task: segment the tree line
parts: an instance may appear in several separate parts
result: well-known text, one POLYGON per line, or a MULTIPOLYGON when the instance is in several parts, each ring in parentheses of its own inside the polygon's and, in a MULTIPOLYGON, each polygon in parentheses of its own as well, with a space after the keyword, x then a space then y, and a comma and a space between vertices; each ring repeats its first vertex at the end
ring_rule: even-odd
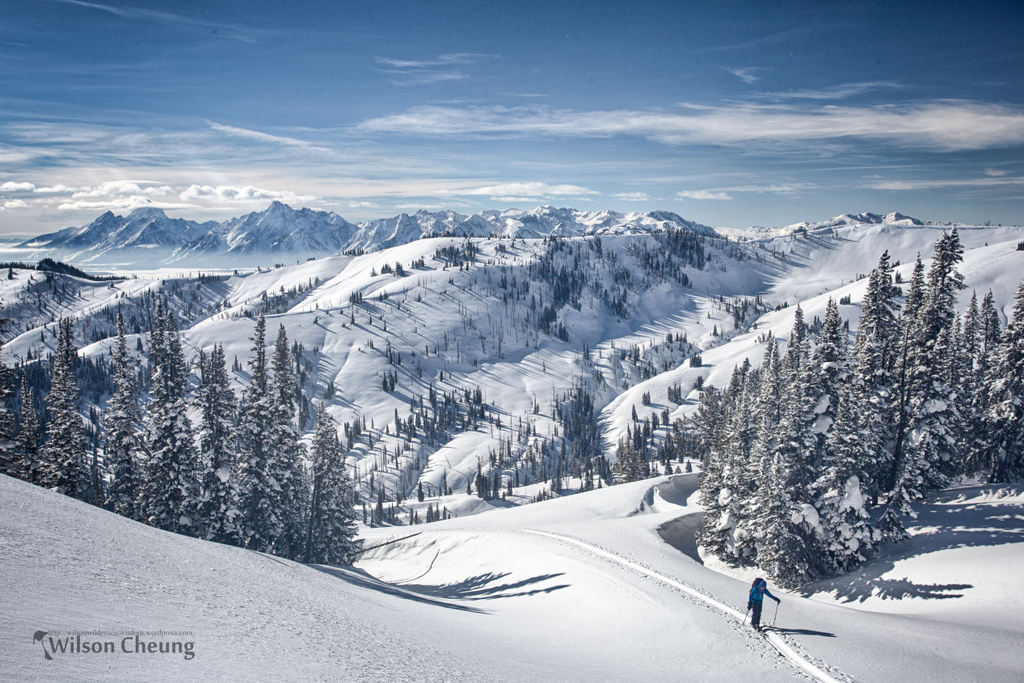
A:
POLYGON ((964 280, 957 271, 963 252, 956 229, 937 240, 927 277, 919 255, 904 299, 886 251, 870 275, 855 339, 851 349, 835 301, 829 301, 825 317, 813 343, 799 306, 784 354, 777 339, 768 336, 762 367, 754 369, 748 361, 735 368, 727 388, 703 387, 698 408, 690 422, 692 444, 704 463, 699 495, 707 513, 697 541, 704 550, 734 565, 757 565, 783 586, 797 586, 828 575, 850 571, 873 556, 882 543, 907 539, 905 520, 916 516, 912 506, 930 491, 968 480, 992 483, 1019 481, 1024 474, 1024 283, 1017 292, 1011 323, 1003 332, 990 292, 979 306, 975 295, 962 318, 954 308, 964 280))
POLYGON ((158 300, 149 337, 149 401, 143 405, 135 359, 129 353, 123 316, 118 310, 115 342, 111 352, 113 392, 103 416, 103 464, 90 451, 77 406, 79 394, 75 379, 77 356, 71 319, 60 319, 46 403, 49 414, 41 444, 32 389, 22 380, 20 413, 16 418, 8 406, 13 395, 14 372, 0 367, 0 471, 161 529, 302 561, 327 564, 349 563, 358 549, 354 511, 355 493, 334 423, 322 403, 318 409, 308 472, 303 464, 306 454, 295 425, 297 408, 296 383, 287 336, 282 324, 268 358, 265 317, 260 315, 251 338, 250 383, 239 399, 231 388, 222 345, 200 352, 198 359, 199 381, 194 392, 189 392, 188 370, 173 312, 158 300), (199 413, 198 425, 191 424, 189 410, 199 413))

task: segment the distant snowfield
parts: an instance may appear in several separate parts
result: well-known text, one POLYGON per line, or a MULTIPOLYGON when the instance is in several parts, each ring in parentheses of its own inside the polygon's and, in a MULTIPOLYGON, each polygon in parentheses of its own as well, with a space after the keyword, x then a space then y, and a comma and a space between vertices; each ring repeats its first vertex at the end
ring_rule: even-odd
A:
MULTIPOLYGON (((853 608, 841 604, 865 589, 854 576, 839 602, 782 593, 776 632, 767 641, 740 624, 748 584, 707 569, 662 541, 656 530, 670 520, 700 511, 685 504, 696 482, 691 475, 618 486, 548 502, 421 526, 367 530, 367 546, 415 533, 419 535, 365 553, 354 569, 314 567, 162 532, 21 482, 0 476, 0 577, 5 589, 0 595, 0 669, 8 680, 172 681, 187 680, 335 680, 340 681, 551 680, 671 681, 808 680, 808 674, 776 649, 775 640, 828 681, 1019 681, 1024 674, 1018 646, 1024 636, 1020 594, 1013 586, 1024 558, 1024 541, 1017 530, 1024 506, 1020 488, 979 487, 944 493, 925 509, 909 543, 864 570, 864 579, 885 592, 853 608), (134 636, 82 636, 83 641, 114 641, 116 653, 55 653, 45 660, 54 631, 190 631, 190 636, 139 636, 144 641, 190 639, 197 655, 135 653, 134 636), (951 560, 972 558, 958 581, 951 560), (32 641, 36 631, 47 631, 41 642, 32 641), (878 610, 898 601, 900 609, 878 610)), ((775 605, 767 604, 765 622, 772 622, 775 605)))

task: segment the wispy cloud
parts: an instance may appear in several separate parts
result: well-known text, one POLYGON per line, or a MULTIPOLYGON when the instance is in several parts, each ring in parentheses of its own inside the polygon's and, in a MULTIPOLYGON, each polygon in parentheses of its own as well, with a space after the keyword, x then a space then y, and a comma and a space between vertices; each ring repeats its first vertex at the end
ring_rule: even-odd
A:
POLYGON ((206 121, 211 129, 229 135, 242 138, 268 143, 299 147, 312 147, 311 143, 304 140, 293 138, 274 135, 262 132, 218 123, 211 121, 206 121))
POLYGON ((685 191, 677 192, 676 197, 678 199, 713 200, 732 200, 733 198, 724 192, 714 192, 706 190, 699 190, 697 191, 685 191))
POLYGON ((355 131, 369 134, 392 133, 423 136, 524 136, 599 137, 623 135, 639 136, 670 145, 693 144, 736 145, 754 142, 797 143, 834 139, 886 141, 900 146, 951 151, 1018 145, 1024 142, 1024 111, 1006 106, 965 101, 941 101, 903 106, 853 107, 826 106, 813 109, 776 105, 681 106, 682 111, 622 110, 588 111, 518 107, 416 107, 404 113, 368 120, 356 126, 355 131))
POLYGON ((925 180, 903 180, 875 182, 867 185, 869 189, 899 191, 967 187, 989 187, 1012 186, 1024 186, 1024 177, 989 177, 980 178, 925 180))
POLYGON ((264 189, 251 186, 227 186, 223 185, 213 186, 193 184, 178 195, 183 201, 206 200, 213 200, 223 202, 247 202, 273 200, 288 202, 311 201, 318 198, 310 195, 302 195, 289 191, 280 191, 264 189))
POLYGON ((85 210, 102 211, 133 210, 139 208, 180 209, 185 208, 200 208, 195 204, 186 204, 174 202, 156 202, 147 197, 135 196, 120 197, 91 201, 82 199, 60 203, 57 208, 63 211, 76 211, 85 210))
POLYGON ((467 66, 484 59, 494 59, 495 55, 475 53, 449 53, 430 60, 404 60, 385 57, 375 57, 376 63, 392 68, 380 70, 387 75, 391 83, 399 86, 420 85, 466 79, 471 75, 463 69, 456 68, 467 66))
POLYGON ((58 3, 77 6, 107 13, 128 20, 144 20, 157 21, 162 23, 210 29, 212 33, 225 37, 246 42, 254 42, 257 38, 271 34, 271 31, 246 27, 230 24, 213 23, 179 14, 164 11, 128 6, 115 6, 106 4, 86 2, 79 0, 51 0, 58 3))
POLYGON ((646 192, 625 192, 623 193, 613 193, 611 196, 624 201, 634 201, 638 202, 643 201, 652 201, 658 199, 649 196, 646 192))
POLYGON ((754 74, 758 71, 765 70, 764 68, 758 67, 733 68, 727 67, 722 67, 727 71, 735 76, 747 84, 752 84, 759 80, 759 77, 754 74))
POLYGON ((869 82, 842 84, 826 88, 779 92, 770 93, 772 98, 791 99, 824 100, 845 99, 881 89, 902 89, 907 87, 895 82, 880 81, 876 82, 869 82))
POLYGON ((578 199, 590 195, 594 195, 598 193, 585 187, 569 184, 560 184, 552 185, 541 182, 511 182, 484 186, 455 189, 436 190, 433 194, 451 196, 487 196, 493 201, 533 201, 541 198, 552 197, 574 197, 578 199))

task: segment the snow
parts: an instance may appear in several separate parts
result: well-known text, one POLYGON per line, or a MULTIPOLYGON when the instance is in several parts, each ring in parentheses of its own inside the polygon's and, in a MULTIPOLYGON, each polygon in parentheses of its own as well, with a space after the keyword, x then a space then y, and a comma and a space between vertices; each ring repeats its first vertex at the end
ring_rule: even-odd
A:
MULTIPOLYGON (((195 302, 188 292, 187 264, 110 283, 64 278, 70 292, 38 311, 30 286, 39 287, 43 273, 13 268, 14 280, 0 279, 0 297, 18 335, 2 348, 8 364, 54 351, 53 317, 76 316, 84 357, 109 355, 111 340, 93 341, 105 310, 146 295, 168 296, 182 315, 182 345, 190 359, 217 342, 244 366, 262 297, 295 289, 267 319, 270 331, 283 323, 310 368, 305 391, 340 423, 365 420, 374 442, 357 441, 347 458, 364 489, 370 468, 389 490, 437 489, 444 476, 456 495, 406 502, 401 516, 441 504, 457 518, 424 526, 363 530, 368 545, 419 531, 420 536, 364 554, 355 570, 315 568, 163 533, 0 477, 0 577, 3 581, 0 668, 21 680, 43 680, 54 673, 27 635, 39 629, 78 628, 193 629, 202 648, 191 669, 131 661, 75 663, 71 676, 96 680, 275 679, 399 680, 678 680, 792 679, 803 665, 781 653, 784 647, 839 681, 1020 680, 1024 675, 1017 653, 1024 631, 1020 591, 1011 584, 1024 557, 1020 489, 981 487, 945 493, 922 506, 910 540, 849 577, 816 584, 800 594, 783 595, 777 642, 752 637, 730 614, 678 586, 739 611, 753 574, 701 558, 692 540, 702 514, 694 501, 694 475, 644 481, 524 506, 549 486, 533 480, 502 501, 465 495, 466 483, 504 442, 521 455, 520 420, 541 438, 555 435, 554 405, 581 381, 593 387, 603 453, 611 459, 636 410, 640 421, 668 412, 669 423, 696 410, 698 378, 721 388, 744 358, 759 366, 769 331, 784 349, 798 302, 808 322, 823 315, 829 299, 851 298, 838 308, 854 334, 867 275, 887 248, 907 281, 915 254, 929 256, 936 237, 951 226, 877 214, 853 214, 788 231, 706 243, 713 259, 704 270, 687 269, 691 287, 661 283, 631 297, 629 318, 620 318, 593 299, 558 312, 571 334, 569 343, 513 325, 495 284, 503 275, 520 276, 546 247, 530 230, 602 235, 603 250, 632 265, 627 250, 653 227, 677 223, 675 215, 592 213, 547 207, 530 211, 420 214, 360 228, 367 245, 443 232, 458 224, 506 239, 477 239, 481 254, 468 271, 433 260, 436 249, 464 244, 461 236, 430 237, 359 255, 334 255, 279 268, 234 274, 225 258, 211 264, 226 276, 203 285, 195 302), (407 417, 411 399, 425 396, 432 385, 440 393, 480 387, 486 406, 503 421, 453 435, 435 447, 394 435, 394 412, 407 417), (725 303, 760 296, 768 311, 735 325, 725 303), (645 378, 620 352, 634 348, 659 372, 645 378), (422 258, 427 262, 404 277, 369 273, 422 258), (381 375, 393 369, 401 375, 397 392, 382 392, 381 375), (402 366, 388 366, 383 352, 389 342, 404 357, 402 366), (401 468, 380 466, 385 446, 389 455, 400 454, 401 468), (681 403, 668 401, 668 389, 679 385, 681 403), (687 343, 664 341, 667 334, 686 336, 687 343), (699 367, 686 362, 695 351, 703 357, 699 367)), ((966 252, 960 269, 968 286, 958 304, 991 289, 1004 321, 1023 271, 1022 228, 958 227, 966 252)), ((841 506, 857 509, 864 505, 856 478, 848 480, 841 506)), ((815 430, 827 433, 829 403, 818 402, 815 430)), ((236 394, 249 382, 244 370, 231 373, 236 394)), ((799 520, 819 524, 814 508, 798 512, 799 520)), ((141 333, 128 346, 141 365, 147 353, 135 351, 141 333)), ((132 219, 151 227, 158 214, 132 219)), ((118 269, 135 257, 119 254, 118 269)))
POLYGON ((741 624, 749 583, 715 572, 665 543, 656 531, 670 521, 700 514, 691 504, 696 477, 688 475, 618 486, 576 496, 417 527, 366 530, 366 546, 420 532, 415 536, 365 553, 354 569, 310 566, 162 532, 9 478, 0 477, 0 541, 5 559, 0 572, 3 581, 0 668, 23 681, 71 677, 92 680, 455 680, 792 680, 803 675, 841 681, 1019 680, 1024 671, 1015 645, 1024 635, 1022 595, 1013 586, 1024 548, 1018 522, 1024 503, 1020 488, 977 487, 940 495, 907 546, 845 581, 818 585, 808 597, 772 589, 782 600, 777 617, 767 608, 778 629, 766 641, 741 624), (121 655, 61 655, 48 662, 30 635, 38 630, 162 631, 191 631, 197 657, 192 660, 121 655), (654 501, 645 514, 634 514, 644 500, 654 501))

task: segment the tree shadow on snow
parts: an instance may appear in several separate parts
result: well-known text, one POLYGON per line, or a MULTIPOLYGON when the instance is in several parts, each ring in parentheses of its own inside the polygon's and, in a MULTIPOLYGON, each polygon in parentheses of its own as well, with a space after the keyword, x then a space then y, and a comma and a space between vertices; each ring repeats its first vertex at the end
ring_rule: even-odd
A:
POLYGON ((449 609, 478 613, 487 613, 486 611, 471 606, 451 603, 436 599, 404 587, 400 588, 382 581, 357 568, 349 567, 339 567, 310 564, 309 567, 344 581, 355 586, 376 591, 387 595, 449 609))
POLYGON ((888 600, 899 600, 904 598, 941 599, 959 598, 974 585, 963 583, 937 584, 918 584, 905 577, 900 579, 881 578, 894 569, 898 561, 956 548, 994 546, 1024 542, 1024 515, 1017 504, 998 505, 1000 498, 1020 496, 1021 486, 977 486, 938 492, 926 502, 914 506, 920 514, 908 527, 913 534, 909 540, 889 548, 879 558, 852 574, 818 581, 805 587, 799 592, 806 597, 819 592, 835 592, 838 600, 848 602, 863 602, 873 596, 888 600))
POLYGON ((541 575, 509 583, 500 583, 510 573, 490 573, 471 577, 455 583, 438 585, 414 584, 406 584, 402 588, 424 595, 442 598, 464 600, 480 600, 528 596, 553 592, 568 587, 568 584, 551 585, 539 588, 537 584, 562 576, 562 573, 541 575))

